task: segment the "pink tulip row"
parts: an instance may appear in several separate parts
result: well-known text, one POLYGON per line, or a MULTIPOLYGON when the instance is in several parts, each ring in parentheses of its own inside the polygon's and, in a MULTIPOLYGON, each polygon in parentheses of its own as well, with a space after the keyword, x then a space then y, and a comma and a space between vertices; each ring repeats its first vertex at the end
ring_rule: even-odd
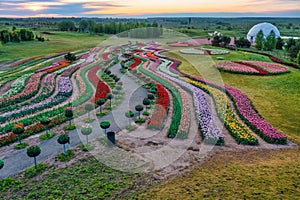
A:
POLYGON ((260 72, 254 68, 251 67, 245 64, 243 64, 232 62, 220 62, 216 64, 216 67, 221 70, 233 72, 243 73, 252 74, 260 74, 260 72))
POLYGON ((289 67, 281 65, 281 64, 272 63, 268 62, 254 61, 241 61, 241 63, 244 63, 248 65, 253 66, 260 68, 265 71, 272 74, 273 73, 282 73, 287 72, 289 71, 289 67))

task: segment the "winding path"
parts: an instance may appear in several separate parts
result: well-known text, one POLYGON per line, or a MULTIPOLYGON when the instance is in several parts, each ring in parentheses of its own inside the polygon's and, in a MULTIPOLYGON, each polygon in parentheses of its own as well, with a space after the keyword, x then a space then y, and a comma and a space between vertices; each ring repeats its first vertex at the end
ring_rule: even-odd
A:
MULTIPOLYGON (((114 110, 107 115, 103 117, 99 118, 92 123, 93 131, 99 129, 99 121, 105 120, 109 120, 111 123, 111 127, 108 129, 117 132, 124 128, 128 125, 128 120, 125 118, 124 113, 129 108, 134 110, 134 106, 137 104, 141 104, 143 99, 147 96, 147 91, 143 88, 138 85, 131 79, 125 75, 120 73, 120 65, 118 64, 111 68, 112 73, 118 75, 123 83, 123 88, 125 92, 124 97, 120 105, 114 110)), ((28 157, 26 153, 26 149, 18 150, 13 150, 13 145, 6 147, 0 154, 0 158, 5 162, 4 168, 0 172, 0 179, 16 174, 20 172, 33 165, 33 159, 28 157)), ((38 162, 46 161, 44 160, 54 157, 63 151, 62 147, 63 146, 57 143, 57 136, 49 140, 36 143, 41 147, 42 152, 37 158, 38 162)), ((80 144, 85 141, 85 138, 82 142, 81 137, 78 133, 77 129, 69 132, 70 138, 70 143, 69 147, 74 147, 80 144)), ((95 133, 95 131, 90 137, 91 140, 101 135, 104 135, 102 131, 95 133)), ((36 138, 39 137, 36 135, 24 140, 30 143, 30 141, 35 140, 40 141, 36 138)), ((54 130, 62 130, 63 125, 57 126, 54 130)))

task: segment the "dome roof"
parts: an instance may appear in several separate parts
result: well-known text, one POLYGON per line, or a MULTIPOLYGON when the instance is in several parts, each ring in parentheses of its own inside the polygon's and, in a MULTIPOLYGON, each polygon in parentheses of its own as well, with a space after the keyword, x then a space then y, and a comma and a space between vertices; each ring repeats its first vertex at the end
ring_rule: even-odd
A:
POLYGON ((257 33, 261 30, 263 31, 264 37, 267 37, 270 33, 273 30, 275 34, 276 38, 280 37, 280 33, 277 27, 272 24, 268 23, 261 23, 252 27, 248 33, 247 36, 248 41, 253 42, 255 42, 255 40, 257 33))

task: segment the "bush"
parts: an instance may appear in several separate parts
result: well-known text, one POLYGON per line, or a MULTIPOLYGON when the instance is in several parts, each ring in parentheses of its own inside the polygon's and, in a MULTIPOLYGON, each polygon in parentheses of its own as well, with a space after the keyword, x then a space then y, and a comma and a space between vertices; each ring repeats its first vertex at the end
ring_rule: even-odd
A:
POLYGON ((83 122, 87 123, 91 123, 96 120, 93 118, 87 118, 83 120, 85 121, 83 122))
POLYGON ((133 125, 129 125, 131 126, 127 126, 126 129, 127 130, 130 132, 136 130, 137 128, 137 126, 133 125))
POLYGON ((66 153, 66 155, 63 153, 60 154, 55 157, 55 161, 66 162, 67 162, 73 159, 75 156, 72 150, 67 150, 66 153))
POLYGON ((44 140, 48 140, 54 137, 56 134, 55 132, 50 132, 47 134, 43 134, 39 136, 39 139, 44 140))
POLYGON ((27 169, 26 169, 24 174, 25 178, 32 178, 36 176, 37 175, 41 174, 45 171, 46 167, 47 166, 43 163, 38 163, 37 166, 37 168, 36 168, 33 166, 27 169))
POLYGON ((107 112, 97 112, 96 115, 101 117, 107 115, 107 112))
POLYGON ((64 127, 64 130, 67 130, 65 131, 70 130, 75 130, 76 129, 76 125, 74 124, 70 124, 72 125, 68 125, 64 127))
POLYGON ((151 114, 149 112, 145 111, 142 113, 144 116, 149 116, 151 114))
POLYGON ((18 144, 14 146, 14 149, 23 149, 27 147, 28 145, 29 147, 29 144, 25 142, 20 143, 22 144, 18 144))
POLYGON ((147 122, 146 121, 146 119, 144 118, 137 118, 136 120, 135 118, 135 123, 140 124, 147 122))

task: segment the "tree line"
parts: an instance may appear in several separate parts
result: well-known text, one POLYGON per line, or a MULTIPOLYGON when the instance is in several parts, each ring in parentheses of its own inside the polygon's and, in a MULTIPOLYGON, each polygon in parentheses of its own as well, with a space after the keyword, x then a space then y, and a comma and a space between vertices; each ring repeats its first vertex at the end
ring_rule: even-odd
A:
POLYGON ((151 23, 139 22, 124 22, 126 23, 119 22, 101 23, 97 23, 93 20, 87 20, 83 19, 76 25, 73 21, 69 20, 65 20, 58 23, 58 29, 61 31, 74 31, 95 34, 116 34, 123 33, 119 36, 133 37, 138 38, 155 38, 160 36, 163 32, 162 25, 159 26, 156 22, 151 23))
POLYGON ((4 44, 10 42, 30 41, 35 39, 35 36, 32 30, 27 29, 23 29, 17 30, 14 26, 12 30, 5 29, 0 31, 0 39, 4 44))

